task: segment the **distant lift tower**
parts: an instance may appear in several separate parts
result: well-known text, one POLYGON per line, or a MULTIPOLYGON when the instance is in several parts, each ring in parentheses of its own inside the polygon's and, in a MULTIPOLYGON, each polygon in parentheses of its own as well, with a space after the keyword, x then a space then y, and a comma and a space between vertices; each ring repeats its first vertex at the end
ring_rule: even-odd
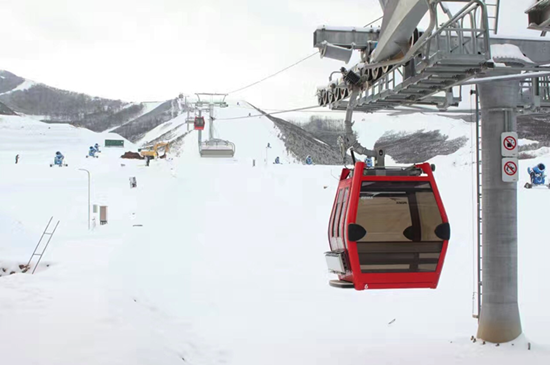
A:
POLYGON ((224 101, 228 94, 204 93, 196 93, 198 100, 194 105, 198 108, 208 108, 210 120, 209 121, 209 137, 207 141, 202 142, 202 133, 199 133, 199 150, 201 157, 223 157, 221 158, 233 157, 235 153, 235 146, 232 142, 214 137, 214 109, 216 106, 224 108, 229 105, 224 101))
MULTIPOLYGON (((351 147, 357 153, 377 158, 376 152, 362 146, 356 139, 352 129, 353 111, 372 113, 381 110, 409 107, 422 110, 429 106, 444 110, 458 105, 462 98, 462 84, 476 84, 481 104, 482 123, 478 123, 478 163, 480 181, 478 185, 479 245, 477 298, 479 327, 477 337, 496 343, 511 341, 522 333, 518 304, 517 283, 517 191, 518 170, 516 113, 550 111, 550 68, 544 65, 550 64, 550 42, 545 39, 509 39, 495 36, 498 26, 499 1, 463 0, 379 0, 384 14, 381 27, 357 28, 320 26, 314 33, 314 46, 320 49, 320 56, 348 63, 354 50, 360 52, 361 62, 348 69, 342 67, 330 75, 328 84, 317 88, 318 105, 345 112, 345 134, 339 138, 343 155, 351 147), (428 14, 429 24, 425 30, 420 30, 417 25, 428 14), (454 14, 449 10, 452 3, 462 4, 462 8, 454 14), (338 79, 333 79, 333 74, 339 74, 338 79)), ((528 11, 532 28, 545 31, 550 23, 550 0, 541 0, 528 11)))
POLYGON ((185 111, 186 105, 186 96, 184 96, 181 92, 176 99, 172 99, 171 104, 171 112, 172 118, 176 118, 178 116, 184 111, 185 111))

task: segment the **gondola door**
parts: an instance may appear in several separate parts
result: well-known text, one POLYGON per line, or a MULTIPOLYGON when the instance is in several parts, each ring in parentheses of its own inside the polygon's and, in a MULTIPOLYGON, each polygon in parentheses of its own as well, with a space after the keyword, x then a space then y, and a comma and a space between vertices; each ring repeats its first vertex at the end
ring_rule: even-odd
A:
POLYGON ((351 193, 351 178, 346 178, 349 171, 344 170, 343 175, 346 174, 343 180, 340 181, 329 222, 328 237, 331 250, 325 254, 328 266, 330 271, 338 275, 343 284, 338 287, 344 287, 352 284, 346 284, 346 280, 351 280, 351 270, 346 242, 346 235, 347 219, 351 193))

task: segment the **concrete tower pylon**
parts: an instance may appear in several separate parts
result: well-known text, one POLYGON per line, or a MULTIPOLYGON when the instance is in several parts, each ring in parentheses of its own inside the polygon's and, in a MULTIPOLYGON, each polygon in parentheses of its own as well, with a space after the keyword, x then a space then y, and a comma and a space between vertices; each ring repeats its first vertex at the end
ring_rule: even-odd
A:
POLYGON ((503 182, 502 174, 501 136, 503 132, 517 132, 516 110, 519 100, 519 83, 515 80, 509 81, 497 81, 478 84, 481 107, 482 123, 482 203, 483 210, 482 221, 483 242, 482 247, 482 302, 477 337, 490 342, 499 343, 511 341, 518 337, 522 332, 518 301, 517 211, 517 182, 503 182))

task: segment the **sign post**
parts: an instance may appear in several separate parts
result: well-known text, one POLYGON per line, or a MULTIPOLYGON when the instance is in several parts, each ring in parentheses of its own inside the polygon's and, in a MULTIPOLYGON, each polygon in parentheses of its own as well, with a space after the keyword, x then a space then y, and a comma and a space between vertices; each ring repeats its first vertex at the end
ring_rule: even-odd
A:
POLYGON ((84 171, 87 173, 88 177, 88 230, 90 230, 90 210, 91 206, 90 197, 90 172, 86 169, 77 169, 83 171, 84 171))

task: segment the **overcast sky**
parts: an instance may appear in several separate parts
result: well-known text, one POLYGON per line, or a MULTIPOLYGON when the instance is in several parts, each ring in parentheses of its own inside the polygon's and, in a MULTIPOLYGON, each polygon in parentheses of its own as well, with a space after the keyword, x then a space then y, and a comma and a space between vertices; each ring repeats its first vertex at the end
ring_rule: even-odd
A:
MULTIPOLYGON (((175 97, 181 92, 189 94, 196 92, 228 92, 267 76, 313 53, 313 31, 320 25, 362 26, 382 15, 378 0, 92 0, 0 0, 0 68, 24 77, 56 87, 103 97, 131 101, 164 100, 175 97)), ((233 96, 247 100, 260 107, 281 109, 314 105, 316 86, 326 84, 330 72, 344 65, 340 62, 314 56, 300 65, 272 79, 233 96)), ((524 12, 532 0, 502 0, 499 35, 539 37, 539 32, 527 30, 527 17, 524 12)))

